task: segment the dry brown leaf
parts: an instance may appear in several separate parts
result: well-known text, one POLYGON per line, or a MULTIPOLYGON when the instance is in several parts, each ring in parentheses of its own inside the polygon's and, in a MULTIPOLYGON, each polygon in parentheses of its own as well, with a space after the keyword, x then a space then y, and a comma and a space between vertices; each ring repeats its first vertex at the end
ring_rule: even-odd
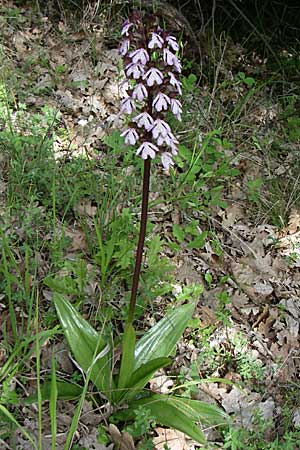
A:
POLYGON ((163 373, 161 374, 158 373, 157 376, 153 377, 150 381, 150 387, 151 391, 153 391, 164 394, 169 393, 169 389, 174 385, 174 382, 168 377, 163 373))
POLYGON ((69 228, 65 229, 65 235, 71 239, 71 246, 67 249, 71 252, 79 250, 84 250, 88 247, 87 246, 84 234, 80 229, 76 229, 69 228))
POLYGON ((292 210, 289 217, 288 225, 286 228, 286 232, 287 230, 288 234, 293 234, 297 232, 300 228, 300 213, 298 210, 294 209, 292 209, 292 210))
POLYGON ((227 207, 223 214, 222 226, 226 228, 229 228, 233 226, 235 222, 244 217, 245 216, 245 212, 244 211, 240 206, 235 203, 233 203, 227 207))
POLYGON ((135 447, 134 442, 132 437, 129 433, 125 432, 120 432, 116 425, 112 424, 110 424, 108 428, 108 431, 110 435, 112 440, 119 450, 135 450, 135 447))
POLYGON ((165 450, 166 446, 172 450, 190 450, 190 447, 186 440, 185 436, 182 432, 175 430, 158 427, 155 430, 158 436, 153 439, 153 441, 156 450, 165 450))
POLYGON ((97 207, 92 205, 90 200, 81 200, 74 208, 75 211, 81 215, 87 215, 90 217, 95 217, 95 216, 97 212, 97 207))

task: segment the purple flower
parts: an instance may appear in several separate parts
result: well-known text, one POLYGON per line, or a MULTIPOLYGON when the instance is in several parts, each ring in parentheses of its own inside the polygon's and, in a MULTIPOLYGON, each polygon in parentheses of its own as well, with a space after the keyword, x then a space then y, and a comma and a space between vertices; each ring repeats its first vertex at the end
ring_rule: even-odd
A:
POLYGON ((125 33, 126 36, 128 36, 128 32, 129 30, 134 24, 130 22, 127 20, 126 20, 123 25, 122 28, 121 33, 122 37, 125 33))
POLYGON ((148 86, 152 87, 154 84, 154 83, 158 84, 162 84, 163 82, 163 77, 164 79, 163 73, 159 70, 153 67, 150 69, 149 69, 143 77, 144 80, 146 80, 148 86))
POLYGON ((168 74, 170 77, 170 84, 175 87, 180 95, 182 95, 182 92, 181 87, 182 83, 177 80, 177 79, 172 72, 168 72, 168 74))
POLYGON ((175 99, 171 99, 170 101, 170 105, 172 113, 173 113, 178 120, 181 120, 182 106, 179 100, 175 99))
POLYGON ((164 42, 163 38, 156 33, 152 33, 151 36, 151 38, 148 44, 148 46, 151 50, 152 49, 156 46, 159 48, 162 48, 164 42))
POLYGON ((140 49, 135 50, 130 53, 129 56, 130 57, 132 58, 132 62, 136 64, 136 63, 140 62, 143 66, 144 65, 149 61, 149 56, 147 52, 144 48, 140 48, 140 49))
POLYGON ((161 155, 161 161, 164 168, 164 169, 169 170, 170 167, 174 165, 173 158, 172 160, 172 155, 168 152, 163 152, 161 155))
POLYGON ((167 110, 168 106, 170 103, 170 98, 166 95, 160 92, 159 92, 154 99, 152 103, 153 108, 154 108, 159 112, 163 110, 167 110))
POLYGON ((150 131, 152 127, 153 123, 153 119, 148 113, 144 112, 132 119, 132 120, 137 123, 137 126, 139 127, 143 127, 147 130, 145 131, 150 131))
POLYGON ((135 99, 139 100, 137 101, 142 101, 146 98, 148 97, 148 92, 146 88, 142 83, 136 85, 132 94, 132 98, 135 99))
POLYGON ((175 52, 179 50, 179 46, 175 37, 173 36, 168 36, 166 39, 166 41, 168 44, 175 52))
POLYGON ((128 51, 130 46, 130 42, 129 39, 124 39, 121 43, 119 50, 119 54, 123 56, 125 56, 126 55, 128 51))
POLYGON ((128 77, 132 76, 134 79, 138 79, 141 78, 144 73, 144 67, 140 64, 136 64, 132 63, 128 65, 127 65, 125 69, 126 76, 128 77))
POLYGON ((149 156, 152 159, 154 159, 156 155, 156 152, 159 152, 159 148, 150 142, 143 142, 136 152, 137 155, 141 154, 142 159, 146 160, 149 156))
POLYGON ((154 121, 151 131, 154 139, 157 139, 159 135, 164 136, 166 136, 171 130, 169 125, 164 121, 160 119, 158 119, 154 121))
POLYGON ((165 48, 163 50, 163 59, 166 64, 170 66, 174 65, 174 58, 176 58, 176 57, 169 49, 165 48))
POLYGON ((134 128, 131 128, 127 129, 121 133, 121 136, 125 137, 125 143, 128 145, 135 145, 139 137, 138 133, 137 132, 134 128))
POLYGON ((123 114, 123 113, 127 114, 131 114, 136 108, 134 101, 129 97, 126 98, 121 101, 120 109, 120 113, 123 114))
POLYGON ((179 143, 177 139, 175 137, 171 132, 168 132, 168 134, 164 136, 160 135, 158 136, 157 140, 157 144, 160 146, 164 144, 166 144, 166 145, 174 148, 174 144, 178 144, 179 143))
POLYGON ((173 65, 175 69, 178 73, 181 73, 182 67, 180 62, 178 58, 174 55, 173 61, 173 65))

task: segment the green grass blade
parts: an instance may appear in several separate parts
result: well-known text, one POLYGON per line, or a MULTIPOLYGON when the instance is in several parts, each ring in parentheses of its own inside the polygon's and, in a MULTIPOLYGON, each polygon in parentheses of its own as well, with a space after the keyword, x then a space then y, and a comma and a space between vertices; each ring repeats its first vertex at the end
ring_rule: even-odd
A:
POLYGON ((11 422, 17 426, 17 427, 25 437, 32 445, 34 449, 34 450, 38 450, 38 448, 35 441, 32 438, 26 430, 15 418, 6 408, 6 407, 0 404, 0 412, 2 412, 11 422))
POLYGON ((57 383, 56 374, 56 364, 55 359, 56 358, 52 357, 51 372, 51 383, 50 402, 49 407, 50 411, 51 431, 51 442, 52 450, 56 450, 56 442, 57 426, 56 407, 58 395, 57 383))

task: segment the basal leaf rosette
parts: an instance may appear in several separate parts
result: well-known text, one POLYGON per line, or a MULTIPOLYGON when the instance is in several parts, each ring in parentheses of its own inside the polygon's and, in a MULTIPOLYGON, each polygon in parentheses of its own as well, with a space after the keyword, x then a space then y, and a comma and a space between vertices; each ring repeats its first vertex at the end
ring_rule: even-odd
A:
POLYGON ((167 170, 174 165, 173 156, 177 154, 177 140, 166 120, 167 112, 171 111, 177 119, 181 121, 182 105, 178 98, 182 95, 181 84, 178 77, 181 72, 181 63, 176 54, 179 48, 176 38, 168 32, 163 30, 156 24, 158 18, 153 15, 147 15, 136 10, 124 23, 121 31, 122 39, 119 51, 123 58, 125 74, 128 86, 127 91, 128 96, 121 101, 120 114, 128 116, 127 127, 121 134, 125 139, 125 143, 132 146, 138 146, 136 154, 145 160, 149 158, 154 159, 159 154, 163 167, 167 170))

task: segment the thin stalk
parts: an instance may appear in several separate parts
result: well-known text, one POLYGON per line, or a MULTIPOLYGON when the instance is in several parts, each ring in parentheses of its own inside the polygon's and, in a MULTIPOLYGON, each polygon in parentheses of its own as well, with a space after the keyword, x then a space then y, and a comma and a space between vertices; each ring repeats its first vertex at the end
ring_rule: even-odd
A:
POLYGON ((131 294, 128 317, 128 323, 132 324, 134 317, 134 313, 136 304, 136 300, 140 273, 143 253, 147 222, 148 210, 149 188, 150 175, 151 159, 149 158, 144 161, 143 191, 142 202, 142 206, 140 228, 139 237, 136 256, 135 267, 133 278, 131 294))

